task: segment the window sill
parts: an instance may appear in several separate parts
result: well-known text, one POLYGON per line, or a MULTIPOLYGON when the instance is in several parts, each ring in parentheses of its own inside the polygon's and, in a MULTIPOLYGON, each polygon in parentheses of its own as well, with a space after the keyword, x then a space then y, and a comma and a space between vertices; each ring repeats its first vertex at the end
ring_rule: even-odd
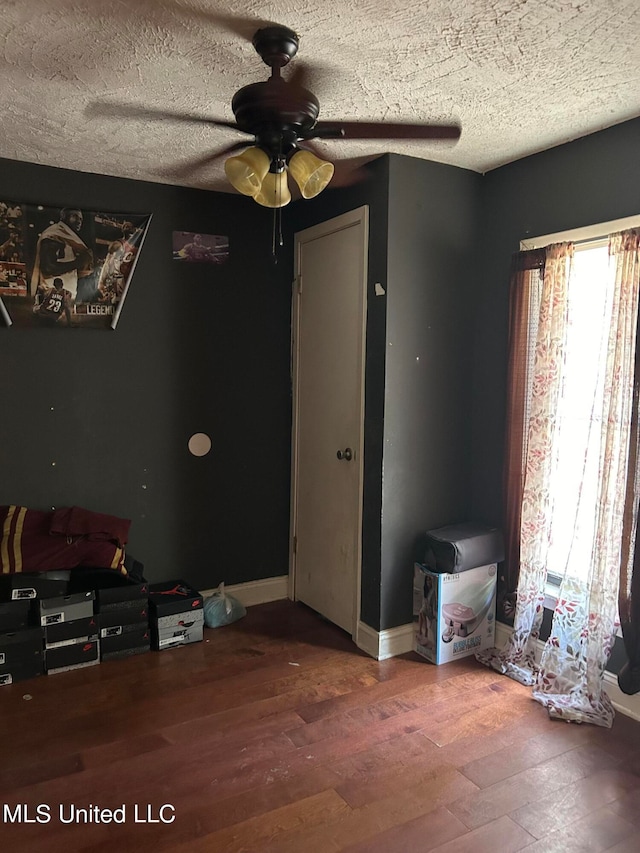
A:
MULTIPOLYGON (((545 586, 544 608, 554 611, 557 604, 559 585, 548 581, 545 586)), ((617 629, 616 636, 621 638, 623 637, 620 625, 617 629)))

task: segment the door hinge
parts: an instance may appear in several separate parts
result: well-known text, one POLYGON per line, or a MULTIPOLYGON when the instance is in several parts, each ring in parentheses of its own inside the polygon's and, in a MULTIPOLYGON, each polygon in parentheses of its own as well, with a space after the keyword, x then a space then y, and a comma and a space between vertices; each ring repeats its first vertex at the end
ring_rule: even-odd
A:
POLYGON ((293 539, 293 552, 294 554, 297 553, 297 536, 294 536, 293 539))
POLYGON ((300 273, 294 280, 294 285, 296 289, 298 294, 302 294, 302 276, 300 273))

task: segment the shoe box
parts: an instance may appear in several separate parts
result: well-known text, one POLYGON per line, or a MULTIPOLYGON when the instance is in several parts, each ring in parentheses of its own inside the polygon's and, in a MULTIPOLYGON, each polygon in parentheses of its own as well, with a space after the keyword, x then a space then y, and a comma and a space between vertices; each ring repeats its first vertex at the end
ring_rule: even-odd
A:
POLYGON ((24 629, 37 623, 35 613, 30 600, 17 600, 13 601, 0 602, 0 632, 14 632, 24 629))
POLYGON ((203 640, 204 616, 203 599, 200 593, 181 580, 149 585, 149 600, 152 649, 162 650, 203 640))
POLYGON ((102 660, 110 660, 202 641, 204 624, 203 598, 200 593, 181 580, 150 585, 145 581, 133 583, 110 571, 62 572, 40 574, 14 574, 0 578, 0 686, 46 673, 53 674, 97 664, 102 660))
POLYGON ((158 617, 157 622, 152 623, 152 645, 155 650, 161 650, 172 647, 202 641, 204 624, 204 610, 198 610, 158 617))
POLYGON ((81 618, 49 625, 42 628, 44 636, 45 648, 53 648, 60 647, 89 639, 98 637, 99 630, 98 621, 96 615, 92 615, 81 618))
POLYGON ((148 622, 128 625, 113 626, 102 630, 106 632, 101 638, 101 657, 102 661, 122 658, 149 652, 151 648, 151 633, 148 622))
POLYGON ((103 660, 110 660, 151 651, 151 637, 149 627, 149 612, 146 598, 142 604, 137 603, 131 605, 108 609, 97 614, 100 627, 101 653, 103 660))
POLYGON ((100 663, 99 652, 98 623, 94 613, 94 605, 95 595, 93 591, 83 591, 53 598, 42 599, 38 602, 41 626, 44 632, 44 661, 46 674, 53 674, 100 663))
POLYGON ((132 656, 150 651, 149 608, 148 599, 149 587, 146 582, 134 583, 115 577, 114 581, 96 588, 96 608, 100 631, 101 657, 103 661, 132 656))
POLYGON ((97 635, 92 638, 82 638, 64 645, 52 647, 45 647, 45 668, 48 675, 100 664, 100 645, 97 635))
POLYGON ((44 674, 44 631, 40 624, 39 599, 43 596, 65 595, 67 589, 69 572, 53 572, 46 575, 34 573, 17 573, 0 576, 0 686, 7 685, 44 674))
POLYGON ((20 681, 42 675, 44 671, 43 660, 43 643, 42 630, 39 626, 22 627, 17 630, 0 633, 0 686, 8 685, 20 681))
POLYGON ((95 612, 101 612, 111 609, 117 609, 123 606, 135 606, 131 602, 136 602, 140 605, 148 603, 149 586, 147 581, 133 582, 111 570, 95 570, 87 569, 71 572, 70 591, 75 592, 94 590, 95 594, 95 612))
POLYGON ((62 571, 58 572, 36 573, 20 573, 0 575, 0 602, 6 602, 47 598, 65 595, 68 590, 69 571, 62 571))
POLYGON ((94 593, 90 591, 68 594, 68 572, 52 576, 20 574, 2 577, 0 586, 0 618, 0 662, 0 685, 40 675, 44 672, 49 674, 99 662, 98 624, 94 614, 94 593))
POLYGON ((93 591, 86 591, 49 598, 39 599, 40 624, 43 628, 53 625, 93 616, 95 595, 93 591))

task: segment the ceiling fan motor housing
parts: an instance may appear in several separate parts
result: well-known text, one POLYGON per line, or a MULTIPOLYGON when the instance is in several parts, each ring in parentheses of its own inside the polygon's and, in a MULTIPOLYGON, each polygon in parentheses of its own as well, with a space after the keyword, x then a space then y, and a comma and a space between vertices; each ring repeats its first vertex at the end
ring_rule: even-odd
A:
POLYGON ((232 108, 238 128, 255 136, 260 144, 269 149, 268 137, 279 135, 283 143, 295 143, 296 139, 314 126, 319 114, 319 102, 313 93, 301 87, 295 87, 279 77, 273 77, 266 81, 250 84, 237 91, 232 100, 232 108))

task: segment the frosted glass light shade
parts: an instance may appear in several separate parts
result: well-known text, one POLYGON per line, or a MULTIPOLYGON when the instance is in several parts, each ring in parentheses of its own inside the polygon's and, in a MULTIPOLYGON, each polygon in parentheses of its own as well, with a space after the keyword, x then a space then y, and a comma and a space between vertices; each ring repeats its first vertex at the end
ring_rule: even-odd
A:
POLYGON ((267 172, 262 181, 260 192, 254 196, 254 200, 258 203, 266 207, 273 208, 281 208, 288 204, 291 200, 291 196, 287 182, 287 173, 284 169, 281 173, 267 172))
POLYGON ((302 195, 306 199, 313 198, 326 188, 334 175, 334 165, 319 158, 309 151, 305 150, 298 150, 291 158, 289 162, 289 171, 299 187, 302 195))
POLYGON ((224 164, 224 169, 227 177, 232 186, 244 195, 255 196, 260 190, 264 178, 270 168, 270 159, 266 152, 257 147, 250 147, 239 155, 227 159, 224 164))

